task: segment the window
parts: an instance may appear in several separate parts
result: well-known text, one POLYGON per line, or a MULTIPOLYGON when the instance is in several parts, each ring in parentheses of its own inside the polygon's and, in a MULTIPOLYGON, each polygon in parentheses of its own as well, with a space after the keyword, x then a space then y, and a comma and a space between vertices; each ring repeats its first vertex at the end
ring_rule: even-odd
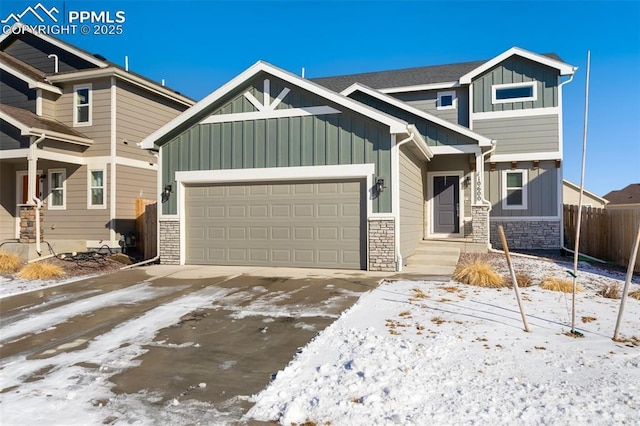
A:
POLYGON ((88 179, 88 208, 105 208, 105 170, 89 170, 88 179))
POLYGON ((74 126, 86 126, 91 125, 92 117, 92 97, 91 84, 86 85, 80 85, 74 86, 74 107, 73 116, 74 126))
POLYGON ((494 85, 492 87, 492 104, 533 101, 537 100, 537 86, 536 82, 527 82, 525 83, 517 83, 494 85))
POLYGON ((445 92, 438 92, 437 97, 437 110, 452 109, 456 109, 456 100, 457 100, 455 91, 447 91, 445 92))
POLYGON ((527 208, 527 170, 504 170, 503 175, 502 208, 508 210, 523 210, 527 208))
POLYGON ((48 210, 64 210, 66 207, 66 169, 52 169, 48 171, 49 189, 49 195, 48 210))

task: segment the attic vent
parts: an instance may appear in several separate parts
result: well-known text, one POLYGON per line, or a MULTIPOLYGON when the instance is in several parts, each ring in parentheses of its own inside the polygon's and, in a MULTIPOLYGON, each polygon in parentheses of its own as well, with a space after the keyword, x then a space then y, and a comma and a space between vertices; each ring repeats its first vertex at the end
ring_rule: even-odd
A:
POLYGON ((104 61, 108 60, 105 57, 99 54, 93 54, 94 57, 100 60, 104 61))

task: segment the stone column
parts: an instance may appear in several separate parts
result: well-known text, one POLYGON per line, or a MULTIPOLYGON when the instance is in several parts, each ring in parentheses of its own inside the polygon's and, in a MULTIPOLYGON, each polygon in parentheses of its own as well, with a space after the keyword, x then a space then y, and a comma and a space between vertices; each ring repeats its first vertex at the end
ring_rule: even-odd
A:
POLYGON ((161 264, 171 264, 175 265, 180 263, 180 225, 178 219, 159 219, 160 259, 161 264))
MULTIPOLYGON (((36 205, 19 205, 20 219, 20 224, 19 243, 36 243, 36 220, 38 213, 36 205)), ((42 208, 39 215, 40 227, 40 242, 44 242, 44 221, 42 208)))
POLYGON ((471 205, 472 217, 472 235, 474 243, 483 243, 487 244, 489 241, 489 206, 483 205, 471 205))
POLYGON ((396 271, 395 248, 395 222, 394 218, 370 218, 368 222, 368 245, 369 271, 396 271))

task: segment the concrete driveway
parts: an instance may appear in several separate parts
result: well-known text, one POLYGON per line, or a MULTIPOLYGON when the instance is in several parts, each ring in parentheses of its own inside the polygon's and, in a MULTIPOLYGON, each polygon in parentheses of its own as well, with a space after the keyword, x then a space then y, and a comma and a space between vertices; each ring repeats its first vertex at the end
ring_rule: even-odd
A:
MULTIPOLYGON (((78 388, 69 404, 76 404, 81 413, 84 405, 105 424, 170 422, 186 424, 204 418, 203 413, 217 412, 216 421, 234 422, 252 405, 248 397, 264 388, 273 376, 294 357, 296 352, 356 301, 361 294, 376 287, 382 278, 391 274, 353 271, 271 268, 183 266, 148 266, 129 270, 1 300, 0 369, 0 399, 11 404, 0 404, 1 418, 20 419, 21 398, 31 398, 31 404, 43 393, 56 398, 48 388, 65 385, 78 388), (108 384, 104 399, 94 395, 89 384, 81 395, 87 377, 99 377, 108 384), (75 369, 69 380, 77 379, 73 385, 57 384, 50 376, 65 369, 75 369), (181 415, 171 408, 188 402, 193 409, 181 415), (135 407, 126 398, 137 394, 135 407)), ((47 413, 45 397, 42 407, 42 425, 56 413, 47 413)), ((31 417, 26 423, 39 424, 38 418, 31 417)))

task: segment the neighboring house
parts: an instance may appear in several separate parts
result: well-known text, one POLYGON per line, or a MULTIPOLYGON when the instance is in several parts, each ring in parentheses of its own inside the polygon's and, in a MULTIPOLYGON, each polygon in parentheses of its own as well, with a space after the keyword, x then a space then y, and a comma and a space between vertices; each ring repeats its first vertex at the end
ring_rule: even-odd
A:
POLYGON ((488 61, 323 78, 310 81, 263 62, 255 64, 144 140, 142 148, 159 150, 159 186, 168 189, 159 215, 161 259, 163 263, 298 266, 385 270, 399 270, 424 238, 453 238, 488 244, 499 244, 496 227, 503 224, 511 248, 550 249, 561 247, 562 189, 562 86, 576 70, 553 55, 539 55, 515 47, 488 61))
POLYGON ((91 54, 50 36, 30 32, 29 27, 15 24, 24 30, 0 36, 0 241, 17 239, 32 249, 43 238, 57 250, 83 250, 105 246, 120 248, 119 239, 135 232, 135 197, 156 199, 158 192, 156 186, 157 160, 153 153, 140 150, 136 143, 192 105, 192 100, 145 78, 127 71, 97 55, 91 54))
POLYGON ((607 208, 611 209, 640 208, 640 183, 633 183, 620 190, 611 191, 603 197, 608 201, 607 208))
MULTIPOLYGON (((578 205, 579 203, 580 186, 573 183, 565 179, 563 181, 563 203, 566 205, 578 205)), ((604 208, 609 202, 608 200, 584 189, 583 194, 582 205, 587 207, 600 208, 604 208)))

